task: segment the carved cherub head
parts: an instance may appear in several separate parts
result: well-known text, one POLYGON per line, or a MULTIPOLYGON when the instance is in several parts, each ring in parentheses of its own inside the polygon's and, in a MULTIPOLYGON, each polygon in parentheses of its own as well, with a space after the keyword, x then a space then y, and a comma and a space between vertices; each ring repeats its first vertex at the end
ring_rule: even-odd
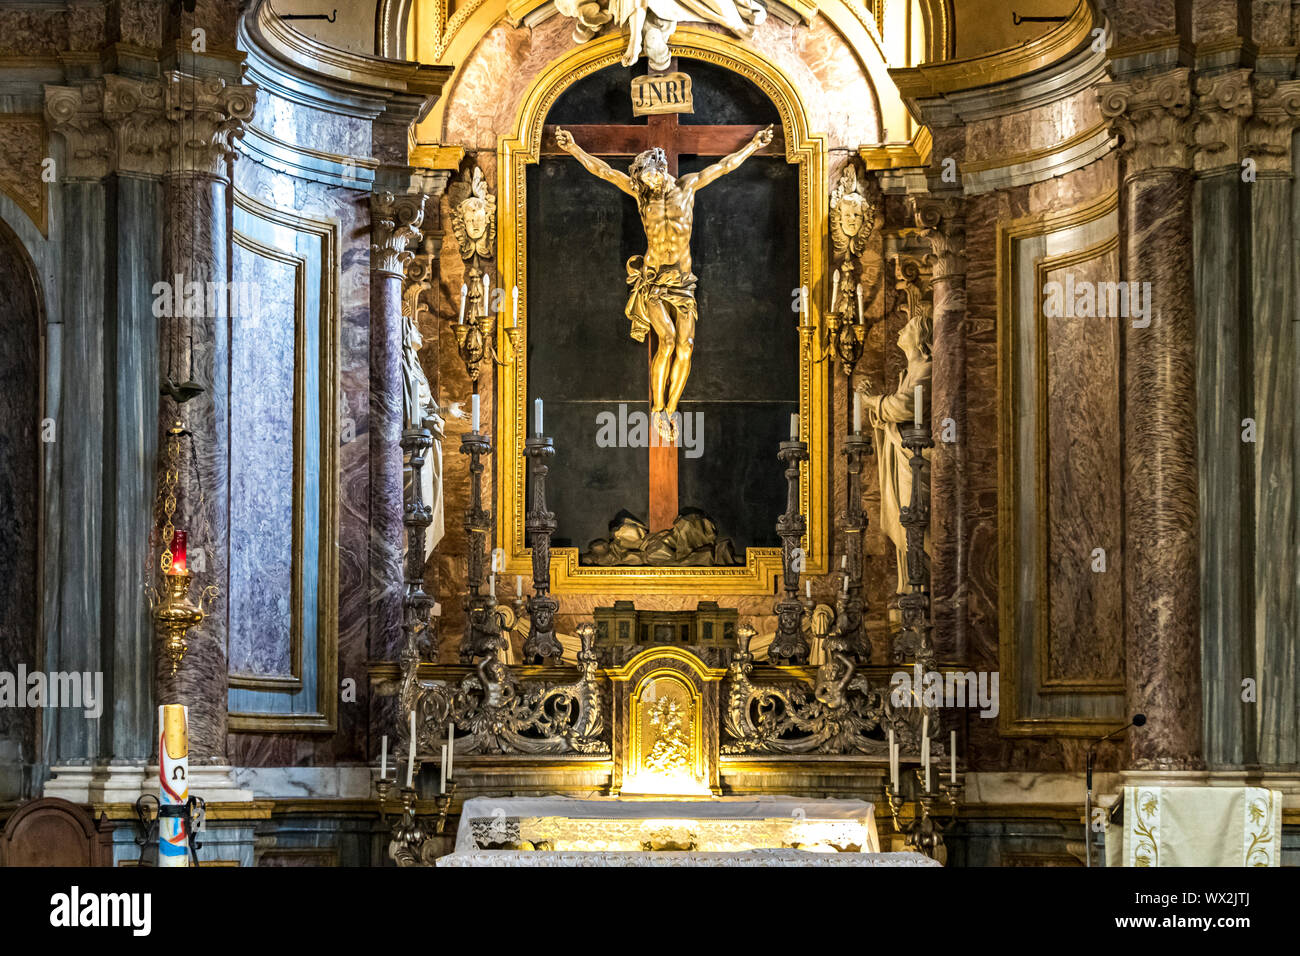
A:
POLYGON ((476 255, 488 259, 492 258, 496 229, 496 197, 490 194, 481 170, 476 166, 463 177, 448 188, 451 207, 452 224, 462 258, 467 260, 476 255))
POLYGON ((866 195, 859 180, 855 166, 850 162, 844 168, 831 195, 831 223, 832 245, 836 260, 861 255, 865 250, 867 241, 874 229, 876 206, 866 195))

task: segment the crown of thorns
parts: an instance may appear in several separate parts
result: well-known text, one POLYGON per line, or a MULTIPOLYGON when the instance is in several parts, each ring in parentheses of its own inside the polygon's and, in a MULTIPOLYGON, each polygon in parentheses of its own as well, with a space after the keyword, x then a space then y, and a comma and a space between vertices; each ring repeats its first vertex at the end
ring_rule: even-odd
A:
POLYGON ((638 177, 642 171, 648 167, 667 169, 667 157, 663 149, 659 147, 653 147, 637 155, 629 169, 629 175, 634 179, 638 177))

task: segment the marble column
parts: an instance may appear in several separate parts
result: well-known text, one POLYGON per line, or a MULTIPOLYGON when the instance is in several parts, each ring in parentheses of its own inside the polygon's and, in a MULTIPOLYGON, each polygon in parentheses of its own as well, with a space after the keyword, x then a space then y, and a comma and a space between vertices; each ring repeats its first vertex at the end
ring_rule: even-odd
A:
POLYGON ((153 284, 161 277, 164 195, 162 180, 169 157, 170 125, 162 110, 162 86, 155 81, 112 75, 105 76, 105 118, 114 133, 115 171, 109 182, 108 226, 113 236, 107 264, 109 299, 105 315, 106 365, 114 370, 111 402, 106 404, 104 545, 113 556, 104 569, 117 579, 112 587, 106 582, 104 611, 105 659, 111 659, 112 691, 105 711, 109 719, 110 762, 139 766, 155 755, 152 657, 154 628, 146 596, 137 581, 153 572, 151 542, 157 457, 159 323, 153 313, 153 284))
POLYGON ((1197 136, 1194 239, 1196 269, 1198 463, 1202 541, 1200 558, 1202 679, 1205 757, 1211 768, 1240 766, 1253 758, 1255 707, 1241 700, 1241 679, 1253 673, 1253 651, 1249 637, 1255 629, 1250 567, 1253 550, 1250 493, 1254 463, 1241 440, 1241 422, 1251 402, 1251 375, 1242 362, 1243 346, 1248 350, 1248 322, 1246 314, 1250 236, 1250 187, 1241 177, 1243 128, 1251 107, 1249 70, 1232 70, 1197 80, 1197 136))
POLYGON ((192 433, 192 442, 182 442, 176 526, 188 530, 189 566, 194 575, 191 597, 210 584, 219 589, 202 623, 188 632, 188 650, 175 675, 159 640, 155 644, 156 699, 160 703, 183 703, 189 707, 190 764, 223 765, 226 761, 227 696, 228 436, 229 247, 228 218, 228 162, 234 158, 233 139, 252 116, 254 88, 210 77, 198 78, 173 72, 163 78, 167 115, 176 123, 165 183, 163 262, 168 283, 183 282, 183 296, 201 296, 202 305, 160 319, 161 374, 165 380, 198 382, 204 391, 182 404, 167 396, 160 401, 158 425, 163 433, 177 419, 192 433), (196 569, 195 552, 202 549, 204 570, 196 569))
POLYGON ((933 322, 932 394, 924 395, 924 408, 936 443, 930 461, 931 529, 931 592, 934 645, 941 659, 964 660, 967 648, 967 588, 969 532, 968 429, 966 386, 966 287, 965 222, 961 196, 932 192, 929 197, 909 197, 909 206, 930 249, 927 261, 932 270, 933 322))
POLYGON ((1202 768, 1199 530, 1197 461, 1195 348, 1196 336, 1193 279, 1190 71, 1182 67, 1161 74, 1099 84, 1102 114, 1122 138, 1123 173, 1121 215, 1123 279, 1131 283, 1150 283, 1150 325, 1135 327, 1136 318, 1125 322, 1126 695, 1129 710, 1146 714, 1149 722, 1140 733, 1129 734, 1132 768, 1138 770, 1193 770, 1202 768))
POLYGON ((1246 154, 1256 161, 1256 181, 1250 185, 1251 303, 1248 347, 1243 350, 1242 363, 1253 375, 1253 400, 1243 415, 1255 419, 1256 442, 1243 447, 1253 450, 1254 558, 1254 631, 1245 637, 1253 643, 1257 684, 1257 763, 1264 765, 1293 765, 1300 760, 1300 539, 1297 480, 1300 451, 1297 435, 1297 405, 1300 401, 1300 324, 1297 320, 1296 220, 1300 199, 1295 195, 1292 144, 1300 119, 1300 80, 1281 81, 1255 76, 1253 116, 1246 129, 1246 154))
MULTIPOLYGON (((106 199, 105 180, 112 166, 111 133, 103 121, 103 84, 92 82, 73 87, 46 87, 46 114, 52 130, 64 141, 63 153, 56 157, 62 240, 59 303, 63 340, 58 376, 62 383, 55 444, 61 474, 58 529, 45 545, 57 547, 57 625, 48 630, 44 666, 47 671, 104 673, 102 615, 103 575, 115 558, 105 550, 103 537, 105 390, 104 294, 106 199)), ((49 708, 42 713, 47 762, 53 765, 91 765, 101 756, 101 721, 88 719, 80 708, 49 708)))
POLYGON ((404 267, 414 254, 410 248, 419 240, 426 198, 422 193, 378 193, 371 198, 372 222, 369 423, 370 497, 369 589, 370 653, 371 660, 395 660, 400 647, 404 592, 403 453, 400 444, 403 421, 402 332, 404 267))

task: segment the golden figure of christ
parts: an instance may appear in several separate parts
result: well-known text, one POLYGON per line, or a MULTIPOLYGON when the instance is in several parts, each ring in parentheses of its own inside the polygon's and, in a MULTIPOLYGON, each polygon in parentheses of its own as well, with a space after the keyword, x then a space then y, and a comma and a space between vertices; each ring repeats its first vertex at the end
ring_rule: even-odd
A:
POLYGON ((757 133, 747 145, 699 172, 678 177, 669 174, 666 153, 657 146, 636 156, 626 175, 581 149, 567 130, 557 129, 554 136, 558 147, 576 158, 590 173, 613 184, 636 200, 648 244, 646 254, 628 259, 627 280, 632 289, 626 308, 632 338, 642 343, 651 330, 655 335, 655 350, 650 366, 652 401, 651 417, 660 435, 673 442, 677 439, 674 417, 690 371, 697 318, 695 291, 697 277, 693 274, 690 247, 696 191, 737 168, 756 151, 770 143, 774 134, 770 125, 757 133))

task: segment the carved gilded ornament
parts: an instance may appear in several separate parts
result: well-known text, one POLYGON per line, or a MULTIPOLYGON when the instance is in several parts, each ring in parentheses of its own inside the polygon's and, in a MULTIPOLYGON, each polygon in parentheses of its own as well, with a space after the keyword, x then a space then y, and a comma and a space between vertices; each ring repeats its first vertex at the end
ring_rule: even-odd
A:
MULTIPOLYGON (((874 230, 877 206, 865 193, 865 180, 860 177, 856 164, 850 160, 843 168, 830 197, 830 228, 833 266, 840 275, 837 287, 842 295, 851 295, 862 278, 860 258, 866 250, 868 240, 874 230)), ((829 309, 838 313, 838 302, 832 301, 829 309)), ((848 310, 852 314, 856 307, 851 304, 848 310)))
POLYGON ((371 202, 372 224, 371 269, 405 280, 405 267, 415 254, 407 246, 420 238, 426 199, 422 193, 396 195, 386 192, 372 195, 371 202))
POLYGON ((1245 154, 1256 161, 1257 173, 1269 175, 1291 175, 1291 144, 1293 135, 1300 123, 1300 80, 1257 79, 1255 83, 1254 112, 1245 125, 1245 154))
POLYGON ((1121 149, 1126 161, 1126 178, 1168 169, 1185 169, 1190 166, 1195 144, 1194 122, 1191 118, 1191 91, 1189 68, 1179 68, 1160 75, 1099 84, 1098 93, 1102 113, 1110 127, 1124 138, 1121 149))
POLYGON ((461 258, 467 261, 476 256, 485 259, 493 258, 496 238, 497 218, 497 198, 489 192, 486 181, 480 168, 475 166, 465 176, 448 187, 453 230, 457 241, 461 258))
POLYGON ((1249 70, 1235 70, 1213 76, 1197 78, 1196 85, 1198 115, 1195 130, 1197 146, 1195 165, 1199 172, 1238 166, 1242 158, 1244 122, 1252 111, 1252 95, 1249 70))

